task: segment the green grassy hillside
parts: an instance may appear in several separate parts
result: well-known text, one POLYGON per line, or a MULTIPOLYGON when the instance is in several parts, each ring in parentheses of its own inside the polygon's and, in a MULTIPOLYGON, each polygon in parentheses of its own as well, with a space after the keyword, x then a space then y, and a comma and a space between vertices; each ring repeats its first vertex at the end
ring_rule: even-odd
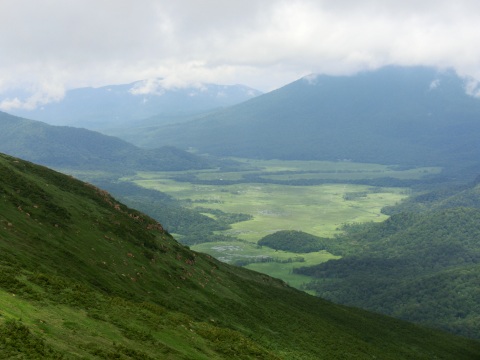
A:
POLYGON ((50 170, 2 154, 0 163, 0 357, 34 359, 358 359, 477 359, 480 355, 479 343, 356 309, 339 306, 290 288, 280 281, 261 274, 223 264, 206 255, 193 252, 177 243, 156 221, 119 203, 105 191, 50 170))

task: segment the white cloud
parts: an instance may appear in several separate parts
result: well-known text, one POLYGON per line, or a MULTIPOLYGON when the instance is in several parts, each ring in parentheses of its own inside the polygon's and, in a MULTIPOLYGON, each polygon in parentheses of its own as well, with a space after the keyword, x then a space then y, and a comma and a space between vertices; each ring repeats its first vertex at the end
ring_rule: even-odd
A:
POLYGON ((0 110, 7 111, 14 109, 18 109, 31 110, 43 105, 61 100, 64 96, 65 90, 61 83, 56 83, 45 80, 39 83, 37 87, 27 87, 21 90, 22 93, 28 93, 32 94, 21 98, 17 96, 3 98, 0 102, 0 110))
POLYGON ((197 82, 190 82, 182 78, 174 76, 170 76, 166 78, 154 78, 148 79, 141 81, 136 82, 129 91, 131 94, 138 95, 145 95, 149 94, 156 95, 160 96, 164 94, 166 90, 171 90, 187 88, 192 88, 197 89, 200 91, 206 91, 207 89, 203 83, 197 82))
POLYGON ((14 109, 19 109, 24 108, 23 103, 22 101, 17 98, 19 97, 14 97, 16 98, 8 98, 0 102, 0 110, 7 111, 14 109))
POLYGON ((476 79, 472 78, 468 78, 467 77, 465 86, 466 90, 466 93, 474 97, 480 98, 480 82, 476 79))
POLYGON ((145 94, 163 95, 165 92, 160 83, 161 79, 159 79, 153 78, 155 79, 150 79, 135 83, 131 89, 129 91, 131 94, 136 95, 147 95, 145 94))
POLYGON ((308 75, 303 77, 302 79, 308 83, 309 85, 313 85, 317 84, 318 74, 310 74, 308 75))
POLYGON ((441 82, 440 79, 437 79, 433 81, 430 84, 429 89, 432 90, 433 90, 439 87, 441 82))
POLYGON ((7 97, 0 102, 0 110, 5 111, 16 109, 31 110, 43 105, 53 102, 61 100, 63 96, 54 96, 53 93, 47 90, 40 90, 33 93, 33 95, 27 97, 26 99, 22 100, 17 97, 11 98, 7 97))
POLYGON ((480 79, 480 46, 480 2, 471 0, 424 0, 420 1, 368 0, 261 0, 179 0, 175 1, 161 0, 1 0, 0 5, 0 92, 15 88, 28 88, 32 98, 17 101, 11 96, 7 106, 30 106, 59 98, 59 89, 133 82, 140 79, 154 79, 133 90, 140 93, 159 92, 166 87, 179 87, 197 83, 244 84, 267 91, 312 73, 347 74, 388 64, 453 67, 461 74, 480 79))

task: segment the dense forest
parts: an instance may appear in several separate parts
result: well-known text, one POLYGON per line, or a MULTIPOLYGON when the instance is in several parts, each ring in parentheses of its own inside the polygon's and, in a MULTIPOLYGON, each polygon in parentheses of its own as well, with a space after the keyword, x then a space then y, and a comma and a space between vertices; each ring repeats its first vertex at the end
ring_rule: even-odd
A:
POLYGON ((318 251, 326 249, 329 239, 318 237, 301 231, 289 230, 282 230, 266 236, 259 240, 257 245, 266 246, 276 250, 283 250, 298 253, 306 253, 318 251))
POLYGON ((439 190, 414 197, 395 207, 386 209, 392 216, 383 223, 346 226, 343 236, 338 236, 339 252, 344 257, 317 266, 294 269, 298 273, 316 277, 314 281, 305 285, 306 289, 313 290, 320 296, 339 303, 356 306, 424 324, 445 329, 466 336, 479 338, 480 306, 478 302, 480 277, 480 185, 476 182, 468 186, 439 190))

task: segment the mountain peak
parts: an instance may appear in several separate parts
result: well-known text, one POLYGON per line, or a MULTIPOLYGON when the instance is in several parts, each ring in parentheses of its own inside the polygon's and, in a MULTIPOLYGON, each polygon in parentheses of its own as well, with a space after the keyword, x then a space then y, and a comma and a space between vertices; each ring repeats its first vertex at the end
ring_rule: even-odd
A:
POLYGON ((348 158, 354 161, 388 164, 423 165, 427 164, 441 166, 467 159, 474 161, 480 156, 477 140, 480 135, 480 123, 477 116, 480 111, 480 100, 466 93, 468 80, 461 78, 452 70, 441 70, 429 67, 407 67, 389 66, 381 69, 345 76, 317 75, 311 74, 281 88, 248 101, 205 116, 199 121, 157 129, 162 143, 195 148, 202 152, 224 156, 309 160, 334 160, 348 158))

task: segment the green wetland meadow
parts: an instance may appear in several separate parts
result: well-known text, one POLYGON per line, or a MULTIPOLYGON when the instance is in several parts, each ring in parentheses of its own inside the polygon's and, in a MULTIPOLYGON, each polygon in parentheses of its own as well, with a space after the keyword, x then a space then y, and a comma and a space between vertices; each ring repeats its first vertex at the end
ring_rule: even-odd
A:
MULTIPOLYGON (((207 253, 225 262, 236 264, 279 278, 296 287, 301 287, 310 277, 293 273, 293 268, 318 264, 337 257, 326 250, 304 253, 276 250, 257 244, 259 240, 268 235, 283 230, 296 230, 334 241, 344 225, 368 222, 380 222, 388 217, 381 212, 382 207, 396 204, 410 195, 409 184, 439 173, 442 169, 433 167, 418 168, 405 168, 375 164, 356 163, 348 161, 327 162, 323 161, 294 161, 234 159, 240 165, 225 169, 172 172, 139 172, 134 176, 121 179, 148 189, 158 190, 171 196, 183 206, 215 219, 216 212, 245 215, 243 220, 230 225, 228 229, 215 231, 221 241, 204 241, 200 235, 190 247, 196 251, 207 253)), ((182 234, 173 234, 181 242, 182 234)))

